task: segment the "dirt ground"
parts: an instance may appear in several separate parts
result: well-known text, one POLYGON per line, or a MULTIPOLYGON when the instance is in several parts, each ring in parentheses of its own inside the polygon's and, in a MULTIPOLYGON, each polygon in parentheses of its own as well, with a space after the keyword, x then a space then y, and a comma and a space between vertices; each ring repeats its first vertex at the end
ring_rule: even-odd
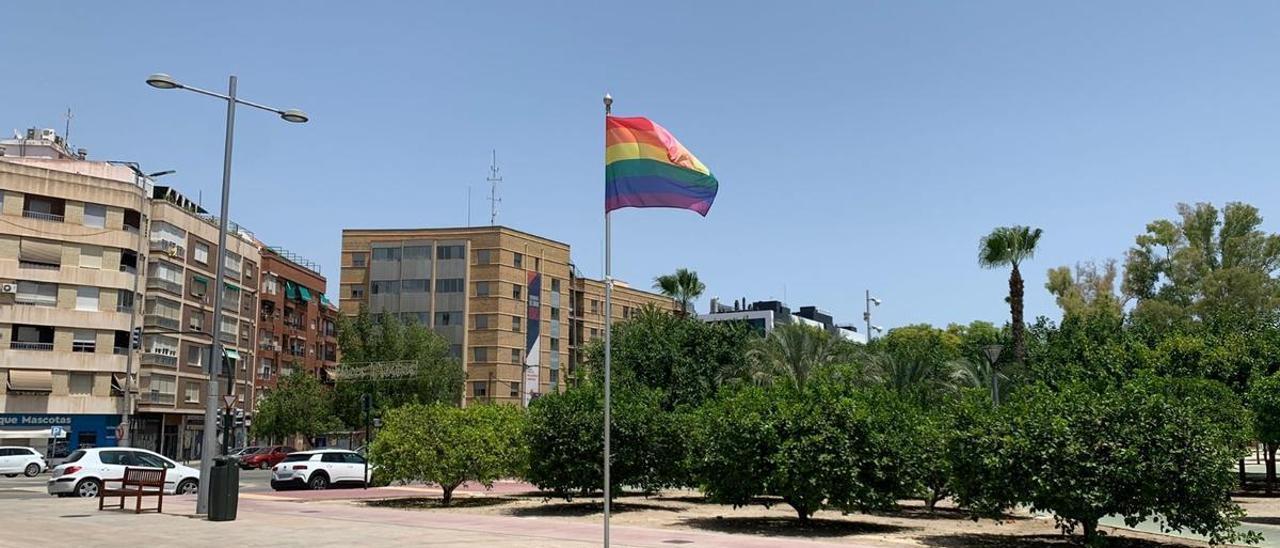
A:
MULTIPOLYGON (((927 512, 919 501, 903 501, 901 510, 892 513, 843 515, 836 511, 819 511, 808 525, 800 525, 790 507, 780 502, 769 508, 759 505, 736 508, 707 502, 696 491, 670 491, 654 496, 629 495, 615 499, 611 524, 708 531, 766 536, 818 538, 828 542, 844 542, 869 546, 984 547, 1004 547, 1019 548, 1073 546, 1076 539, 1061 536, 1051 517, 1012 514, 1000 522, 970 519, 963 513, 942 503, 934 513, 927 512)), ((439 498, 408 498, 366 502, 362 504, 435 512, 458 512, 599 522, 602 510, 600 498, 550 499, 541 493, 494 494, 462 493, 456 494, 451 508, 440 508, 439 498)), ((1103 527, 1112 538, 1111 546, 1131 547, 1182 546, 1208 546, 1202 543, 1166 536, 1103 527)), ((1276 499, 1264 499, 1263 503, 1280 505, 1276 499)), ((1271 515, 1279 515, 1280 508, 1274 508, 1271 515)))

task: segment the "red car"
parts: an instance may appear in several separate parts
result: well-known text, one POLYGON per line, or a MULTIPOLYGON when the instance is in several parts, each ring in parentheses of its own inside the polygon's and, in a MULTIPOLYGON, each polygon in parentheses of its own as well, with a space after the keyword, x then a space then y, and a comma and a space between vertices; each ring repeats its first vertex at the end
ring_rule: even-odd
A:
POLYGON ((295 451, 293 447, 279 446, 266 446, 253 453, 241 457, 240 462, 240 467, 247 470, 252 468, 265 469, 271 468, 282 461, 286 455, 295 451))

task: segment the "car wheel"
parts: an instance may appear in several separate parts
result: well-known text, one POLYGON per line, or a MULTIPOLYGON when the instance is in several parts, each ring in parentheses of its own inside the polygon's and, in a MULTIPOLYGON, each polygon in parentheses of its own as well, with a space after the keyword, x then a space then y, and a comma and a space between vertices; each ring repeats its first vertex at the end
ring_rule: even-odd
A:
POLYGON ((25 477, 33 477, 37 476, 40 472, 40 465, 35 463, 31 463, 27 465, 24 471, 25 477))
POLYGON ((259 463, 258 468, 259 469, 261 470, 266 469, 268 468, 268 464, 265 462, 261 462, 263 463, 259 463))
POLYGON ((81 480, 75 487, 75 494, 80 497, 85 498, 94 498, 99 496, 101 484, 98 480, 89 478, 81 480))
POLYGON ((329 484, 329 479, 325 473, 321 472, 315 472, 308 481, 308 487, 313 490, 323 490, 328 488, 329 484))
POLYGON ((197 480, 191 479, 185 479, 176 487, 176 494, 183 495, 193 495, 198 493, 198 484, 197 480))

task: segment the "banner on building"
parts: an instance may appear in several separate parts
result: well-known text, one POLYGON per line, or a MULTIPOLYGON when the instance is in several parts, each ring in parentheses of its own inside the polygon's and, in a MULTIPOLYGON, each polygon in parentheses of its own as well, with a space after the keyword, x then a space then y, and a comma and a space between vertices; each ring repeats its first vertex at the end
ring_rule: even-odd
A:
POLYGON ((526 343, 524 365, 523 390, 523 402, 526 406, 539 392, 539 371, 541 351, 540 340, 541 316, 540 312, 541 306, 540 300, 541 292, 541 273, 530 271, 527 275, 526 343))

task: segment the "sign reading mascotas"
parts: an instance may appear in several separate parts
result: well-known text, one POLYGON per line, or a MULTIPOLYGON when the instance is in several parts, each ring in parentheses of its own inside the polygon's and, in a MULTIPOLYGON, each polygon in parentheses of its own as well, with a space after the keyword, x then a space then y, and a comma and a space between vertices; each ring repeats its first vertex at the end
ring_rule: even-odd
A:
POLYGON ((69 415, 36 415, 14 414, 0 414, 0 427, 11 426, 39 426, 62 425, 71 425, 73 418, 69 415))

